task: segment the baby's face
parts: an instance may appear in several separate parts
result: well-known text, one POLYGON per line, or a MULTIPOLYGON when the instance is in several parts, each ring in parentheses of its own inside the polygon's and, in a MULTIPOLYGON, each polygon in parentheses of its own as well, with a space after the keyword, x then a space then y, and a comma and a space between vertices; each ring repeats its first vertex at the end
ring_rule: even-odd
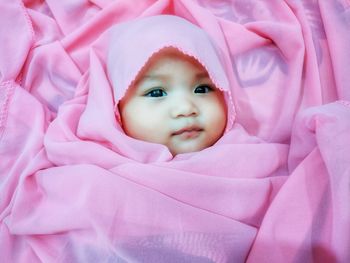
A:
POLYGON ((215 87, 211 81, 206 70, 194 59, 174 51, 163 51, 153 56, 119 104, 123 128, 127 135, 140 140, 166 145, 173 155, 189 152, 199 151, 212 145, 220 138, 224 131, 226 124, 226 106, 222 92, 215 87))

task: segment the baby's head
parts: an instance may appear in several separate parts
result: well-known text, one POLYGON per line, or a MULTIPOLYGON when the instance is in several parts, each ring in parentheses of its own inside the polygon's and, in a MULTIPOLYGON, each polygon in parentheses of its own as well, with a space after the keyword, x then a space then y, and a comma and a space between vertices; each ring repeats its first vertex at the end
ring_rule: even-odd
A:
MULTIPOLYGON (((108 54, 107 68, 109 79, 112 85, 116 107, 116 114, 124 131, 128 136, 138 140, 165 145, 173 155, 183 153, 199 151, 211 146, 223 135, 224 131, 232 127, 234 116, 234 109, 231 97, 229 81, 226 75, 224 57, 221 51, 210 38, 206 32, 183 18, 166 15, 148 17, 130 21, 113 29, 108 54)), ((133 140, 133 145, 138 144, 133 140)))
POLYGON ((195 59, 182 53, 174 48, 164 48, 151 57, 119 103, 119 110, 123 129, 127 135, 136 139, 154 143, 159 143, 167 146, 173 155, 202 150, 214 144, 222 135, 226 125, 227 111, 224 97, 221 91, 213 84, 205 68, 195 59))

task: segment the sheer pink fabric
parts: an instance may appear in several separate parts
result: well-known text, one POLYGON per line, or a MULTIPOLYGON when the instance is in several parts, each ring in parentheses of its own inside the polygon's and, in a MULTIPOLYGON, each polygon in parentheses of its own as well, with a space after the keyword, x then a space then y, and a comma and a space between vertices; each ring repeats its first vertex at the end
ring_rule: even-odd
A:
POLYGON ((0 6, 0 219, 0 236, 1 258, 5 262, 350 262, 350 94, 349 13, 349 2, 345 0, 327 1, 204 1, 120 1, 102 0, 50 1, 1 1, 0 6), (230 119, 226 133, 214 146, 200 152, 179 155, 173 158, 165 146, 136 141, 124 135, 115 117, 115 104, 143 65, 153 53, 166 45, 172 45, 198 59, 207 69, 211 77, 226 94, 230 119), (158 33, 169 29, 166 35, 159 34, 157 45, 147 39, 147 23, 158 33))

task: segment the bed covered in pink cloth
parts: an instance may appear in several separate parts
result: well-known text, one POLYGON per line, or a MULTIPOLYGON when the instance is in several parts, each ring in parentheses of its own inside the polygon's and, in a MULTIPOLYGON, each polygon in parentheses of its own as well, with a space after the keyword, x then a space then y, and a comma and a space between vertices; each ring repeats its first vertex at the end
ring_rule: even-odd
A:
POLYGON ((138 1, 116 0, 37 0, 15 1, 0 0, 0 262, 251 262, 350 262, 350 2, 346 0, 321 1, 311 0, 230 0, 220 1, 198 0, 146 0, 138 1), (218 144, 201 152, 173 157, 157 147, 154 151, 125 143, 113 114, 113 97, 109 82, 104 78, 106 71, 103 54, 109 29, 135 19, 158 15, 175 15, 205 30, 227 58, 225 66, 230 72, 230 86, 235 112, 231 112, 234 125, 218 144))

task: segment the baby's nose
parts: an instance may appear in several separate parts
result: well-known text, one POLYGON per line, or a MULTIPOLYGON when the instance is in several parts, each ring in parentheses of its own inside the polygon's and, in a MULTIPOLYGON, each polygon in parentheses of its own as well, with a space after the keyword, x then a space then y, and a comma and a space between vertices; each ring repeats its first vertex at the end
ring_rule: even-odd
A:
POLYGON ((181 100, 175 101, 172 107, 171 114, 173 118, 184 117, 194 117, 198 115, 199 111, 197 106, 193 100, 186 98, 182 98, 181 100))

